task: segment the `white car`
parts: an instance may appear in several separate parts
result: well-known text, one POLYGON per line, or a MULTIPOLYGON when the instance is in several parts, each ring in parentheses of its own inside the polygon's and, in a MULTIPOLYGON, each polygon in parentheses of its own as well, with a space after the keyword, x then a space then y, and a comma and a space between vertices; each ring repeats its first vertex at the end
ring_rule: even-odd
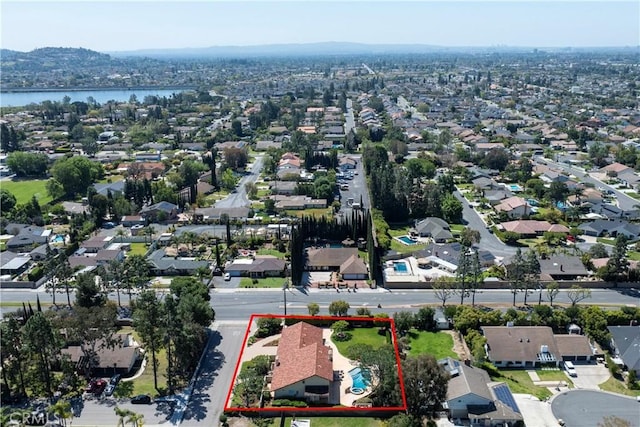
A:
POLYGON ((230 273, 224 273, 224 277, 223 275, 224 281, 230 281, 231 278, 230 273))

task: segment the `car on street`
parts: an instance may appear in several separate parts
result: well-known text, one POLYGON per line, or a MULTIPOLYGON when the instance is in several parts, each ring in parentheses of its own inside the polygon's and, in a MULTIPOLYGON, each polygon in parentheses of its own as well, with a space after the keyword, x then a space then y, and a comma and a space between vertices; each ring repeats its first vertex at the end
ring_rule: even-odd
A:
POLYGON ((104 395, 108 397, 112 395, 115 390, 116 386, 115 385, 110 383, 111 384, 108 384, 103 393, 104 395))
POLYGON ((231 279, 230 273, 224 273, 224 281, 230 281, 231 279))
POLYGON ((138 395, 131 398, 131 404, 151 404, 152 400, 150 395, 143 394, 139 395, 138 395))

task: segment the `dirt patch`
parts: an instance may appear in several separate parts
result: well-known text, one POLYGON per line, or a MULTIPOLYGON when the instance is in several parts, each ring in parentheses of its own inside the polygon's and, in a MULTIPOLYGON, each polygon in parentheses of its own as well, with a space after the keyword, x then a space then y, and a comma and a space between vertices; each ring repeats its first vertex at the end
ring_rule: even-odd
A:
POLYGON ((471 360, 471 355, 466 344, 462 339, 460 335, 457 331, 450 330, 441 331, 448 334, 453 338, 454 345, 453 350, 458 356, 460 360, 464 360, 468 359, 471 360))
POLYGON ((254 425, 249 418, 243 417, 232 417, 228 418, 228 425, 231 427, 253 427, 254 425))

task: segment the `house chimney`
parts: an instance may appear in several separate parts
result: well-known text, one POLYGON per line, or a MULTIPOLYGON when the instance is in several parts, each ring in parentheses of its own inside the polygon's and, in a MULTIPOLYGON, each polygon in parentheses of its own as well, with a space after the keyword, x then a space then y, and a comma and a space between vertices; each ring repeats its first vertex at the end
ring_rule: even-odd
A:
POLYGON ((561 263, 560 267, 560 271, 565 271, 563 270, 563 266, 561 263))
POLYGON ((466 359, 465 358, 464 363, 466 366, 471 366, 471 362, 470 359, 466 359))

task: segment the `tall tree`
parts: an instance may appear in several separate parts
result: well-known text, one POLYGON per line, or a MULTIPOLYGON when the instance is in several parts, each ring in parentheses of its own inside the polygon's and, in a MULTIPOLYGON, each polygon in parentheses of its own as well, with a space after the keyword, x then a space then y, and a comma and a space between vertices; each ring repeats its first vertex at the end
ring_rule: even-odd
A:
POLYGON ((513 306, 516 306, 516 295, 523 290, 526 273, 526 264, 520 248, 518 248, 511 262, 507 267, 507 280, 509 281, 511 293, 513 294, 513 306))
POLYGON ((50 322, 43 313, 35 312, 27 321, 24 327, 24 343, 27 350, 36 357, 38 369, 37 370, 41 375, 41 379, 47 394, 51 397, 53 392, 52 385, 53 377, 52 366, 60 350, 60 341, 56 335, 50 322))
POLYGON ((440 403, 446 400, 449 376, 445 370, 441 367, 433 356, 429 354, 422 354, 416 357, 409 357, 402 362, 402 368, 407 404, 407 411, 410 415, 417 416, 422 416, 434 413, 440 403))
POLYGON ((535 252, 536 251, 530 250, 524 256, 525 271, 526 271, 523 283, 524 299, 524 304, 527 305, 527 296, 531 291, 532 287, 537 285, 540 286, 539 282, 539 278, 541 270, 541 267, 535 252))
POLYGON ((134 313, 134 326, 147 350, 150 352, 151 356, 154 381, 154 388, 159 391, 157 378, 158 370, 158 353, 162 347, 165 332, 162 326, 163 311, 162 304, 157 297, 155 291, 149 290, 140 294, 136 301, 136 307, 134 313))

